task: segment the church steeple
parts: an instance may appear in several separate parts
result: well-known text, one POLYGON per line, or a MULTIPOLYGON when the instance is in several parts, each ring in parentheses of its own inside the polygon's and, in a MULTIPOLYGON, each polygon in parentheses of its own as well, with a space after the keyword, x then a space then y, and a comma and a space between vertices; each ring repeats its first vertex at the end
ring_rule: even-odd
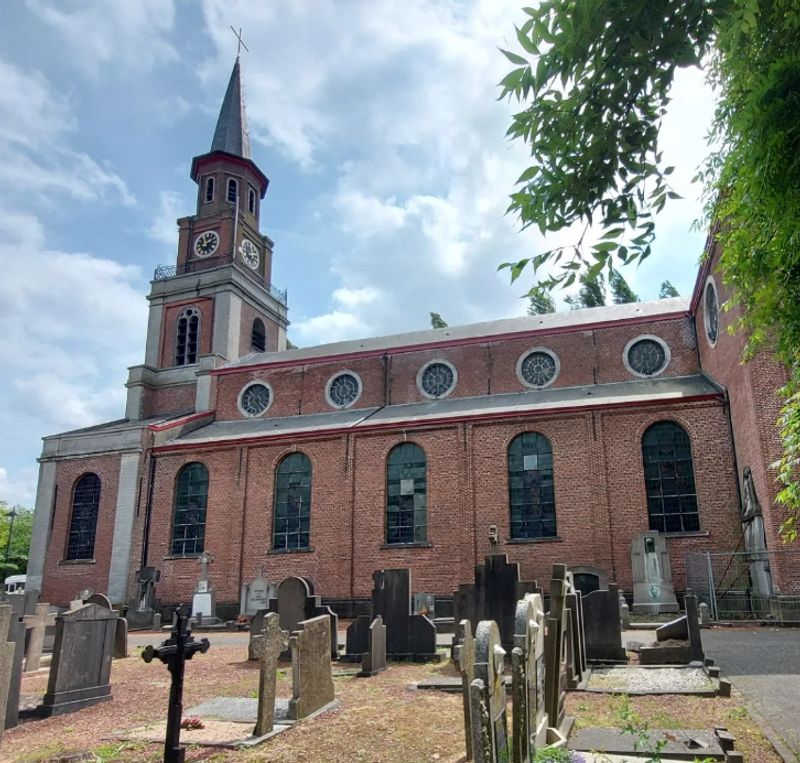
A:
POLYGON ((251 159, 249 140, 244 102, 242 95, 240 64, 239 57, 237 56, 222 104, 211 146, 211 152, 221 151, 248 159, 251 159))

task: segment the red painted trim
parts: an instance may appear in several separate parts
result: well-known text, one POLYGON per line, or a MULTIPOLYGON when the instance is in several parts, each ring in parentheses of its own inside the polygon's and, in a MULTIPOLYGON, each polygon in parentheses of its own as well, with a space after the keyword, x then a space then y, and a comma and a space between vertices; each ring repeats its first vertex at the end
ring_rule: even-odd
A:
POLYGON ((582 412, 599 409, 609 410, 670 405, 706 401, 724 401, 724 395, 720 393, 706 393, 680 398, 637 401, 603 404, 592 406, 564 406, 536 411, 508 411, 483 414, 433 418, 411 422, 396 421, 350 427, 336 427, 308 432, 299 432, 271 435, 267 434, 241 438, 232 438, 210 442, 170 443, 153 448, 153 452, 162 453, 195 449, 201 450, 265 443, 274 443, 330 437, 348 433, 369 433, 387 430, 398 430, 421 429, 469 422, 473 423, 490 422, 576 412, 582 412))
POLYGON ((428 343, 422 343, 351 352, 345 352, 309 358, 290 359, 243 366, 228 367, 212 370, 211 374, 220 376, 262 370, 323 364, 345 358, 349 361, 369 358, 389 354, 396 354, 478 344, 500 342, 511 339, 522 339, 539 336, 597 330, 630 324, 651 323, 692 317, 688 311, 675 311, 655 316, 612 320, 550 328, 540 328, 499 334, 451 339, 428 343))
POLYGON ((217 411, 214 410, 210 411, 206 411, 193 414, 189 414, 185 416, 159 424, 154 424, 148 425, 148 430, 156 432, 170 429, 174 427, 184 425, 208 416, 214 416, 217 411))

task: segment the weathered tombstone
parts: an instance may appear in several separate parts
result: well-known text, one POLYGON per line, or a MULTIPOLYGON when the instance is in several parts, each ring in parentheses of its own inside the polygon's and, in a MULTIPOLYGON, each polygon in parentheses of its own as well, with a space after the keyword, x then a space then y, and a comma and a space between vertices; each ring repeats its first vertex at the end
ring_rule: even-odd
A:
MULTIPOLYGON (((0 708, 5 716, 8 701, 12 692, 10 690, 14 670, 15 650, 15 644, 7 641, 7 634, 9 634, 14 614, 11 605, 2 604, 0 608, 0 708)), ((2 736, 4 725, 0 729, 0 738, 2 736)))
POLYGON ((358 616, 348 627, 346 633, 345 655, 341 658, 345 661, 355 662, 360 661, 368 649, 369 639, 369 631, 371 624, 371 618, 368 616, 358 616))
POLYGON ((386 627, 383 623, 382 617, 379 614, 371 623, 368 630, 368 642, 367 649, 364 653, 362 659, 362 668, 358 675, 364 677, 369 677, 385 670, 387 666, 386 657, 386 627))
POLYGON ((700 602, 698 606, 700 622, 701 627, 710 627, 711 621, 708 604, 704 602, 700 602))
POLYGON ((254 616, 258 611, 267 609, 269 600, 276 597, 277 593, 277 589, 276 585, 265 578, 262 571, 253 581, 242 585, 240 605, 240 613, 247 616, 254 616))
POLYGON ((253 736, 262 736, 272 731, 274 722, 277 669, 279 655, 286 648, 288 641, 286 632, 281 630, 277 613, 266 613, 262 619, 260 662, 259 687, 257 720, 253 736))
POLYGON ((761 505, 757 497, 751 471, 749 466, 743 469, 741 515, 745 550, 748 554, 751 586, 754 596, 761 597, 770 597, 773 592, 773 585, 767 548, 764 523, 761 505))
POLYGON ((213 556, 205 550, 198 560, 201 569, 199 578, 192 599, 192 608, 191 617, 203 624, 212 624, 217 622, 216 612, 215 593, 209 578, 209 566, 214 560, 213 556))
POLYGON ((633 612, 653 614, 675 612, 679 611, 678 603, 674 592, 669 555, 667 550, 665 538, 657 531, 647 531, 634 537, 631 549, 631 558, 634 584, 633 599, 633 612))
MULTIPOLYGON (((278 586, 276 598, 270 599, 268 609, 273 612, 278 612, 281 628, 291 633, 299 628, 300 623, 324 615, 330 618, 330 658, 334 660, 338 659, 338 616, 326 605, 322 605, 320 597, 313 595, 313 587, 306 579, 298 577, 287 577, 278 586)), ((286 652, 281 658, 288 658, 290 653, 286 652)))
POLYGON ((421 614, 426 616, 433 621, 435 617, 435 597, 433 594, 423 593, 416 593, 413 597, 413 614, 421 614))
POLYGON ((26 639, 25 672, 33 672, 39 670, 44 643, 46 628, 55 624, 56 620, 55 614, 50 612, 50 605, 45 603, 35 605, 35 614, 29 614, 24 616, 23 620, 29 633, 26 639))
POLYGON ((93 593, 84 599, 84 603, 89 603, 96 604, 107 609, 113 609, 111 602, 107 595, 100 593, 93 593))
POLYGON ((171 637, 156 647, 150 645, 146 646, 141 655, 145 662, 150 663, 155 657, 166 664, 171 676, 171 681, 163 763, 183 763, 185 756, 185 749, 180 746, 180 732, 183 708, 183 686, 186 660, 191 659, 196 652, 206 653, 210 647, 208 639, 204 638, 198 641, 193 638, 188 624, 189 620, 179 606, 175 613, 171 637))
POLYGON ((619 591, 617 584, 611 583, 608 590, 597 590, 583 597, 584 628, 587 660, 591 662, 626 662, 626 653, 622 643, 622 635, 619 591))
POLYGON ((113 656, 116 660, 129 657, 128 648, 128 624, 126 618, 118 617, 116 623, 114 641, 114 649, 113 656))
MULTIPOLYGON (((26 628, 22 618, 24 610, 24 597, 19 597, 11 602, 11 613, 7 641, 14 647, 14 655, 11 672, 7 700, 5 706, 5 729, 13 728, 19 723, 19 705, 25 648, 25 642, 26 628)), ((0 630, 0 641, 2 641, 2 630, 0 630)))
POLYGON ((151 566, 145 566, 136 571, 137 592, 136 597, 125 616, 132 627, 154 627, 155 605, 155 585, 160 579, 160 570, 151 566))
POLYGON ((622 629, 628 629, 630 626, 630 609, 628 604, 622 593, 620 591, 619 607, 620 605, 620 621, 622 629))
POLYGON ((542 599, 538 594, 529 594, 518 602, 515 618, 515 645, 512 651, 512 705, 513 709, 512 750, 514 763, 529 763, 533 760, 536 749, 546 743, 547 729, 547 717, 544 711, 544 638, 545 618, 542 599))
POLYGON ((259 659, 263 642, 263 634, 266 615, 268 614, 267 610, 259 610, 253 617, 250 623, 248 650, 248 660, 253 661, 259 659))
POLYGON ((44 696, 43 703, 36 710, 36 714, 45 717, 72 712, 111 698, 110 676, 117 617, 116 613, 96 604, 87 604, 79 609, 59 615, 56 619, 56 633, 47 691, 44 696))
POLYGON ((292 657, 293 695, 289 705, 289 719, 299 720, 319 710, 334 701, 334 689, 332 677, 330 653, 331 633, 331 618, 325 614, 299 623, 299 629, 290 635, 289 642, 292 657))
POLYGON ((472 733, 472 746, 473 758, 476 763, 505 763, 509 757, 509 751, 506 716, 506 699, 504 681, 504 658, 506 653, 501 645, 499 629, 495 621, 480 621, 476 632, 475 645, 476 650, 475 677, 470 688, 470 722, 472 733))
POLYGON ((562 564, 554 564, 550 588, 550 609, 547 623, 545 645, 545 682, 546 710, 550 725, 560 730, 564 721, 565 711, 564 705, 566 692, 567 654, 567 644, 566 567, 562 564))
POLYGON ((565 601, 567 608, 567 679, 569 688, 575 688, 580 682, 586 669, 585 650, 585 641, 583 620, 582 595, 574 586, 574 581, 571 572, 566 571, 566 590, 565 601))
POLYGON ((373 574, 373 589, 372 593, 373 613, 381 616, 387 630, 387 655, 389 659, 402 660, 408 659, 420 661, 437 659, 435 626, 425 615, 411 615, 410 574, 409 569, 376 570, 373 574))
POLYGON ((691 661, 704 661, 705 659, 700 628, 700 622, 698 608, 698 600, 696 595, 687 589, 684 598, 684 605, 686 613, 688 628, 689 643, 691 654, 691 661))
POLYGON ((472 760, 472 744, 471 715, 470 711, 471 701, 470 697, 471 685, 475 677, 474 669, 475 661, 475 644, 469 619, 462 619, 457 626, 454 639, 453 660, 462 678, 462 699, 465 730, 466 760, 472 760))

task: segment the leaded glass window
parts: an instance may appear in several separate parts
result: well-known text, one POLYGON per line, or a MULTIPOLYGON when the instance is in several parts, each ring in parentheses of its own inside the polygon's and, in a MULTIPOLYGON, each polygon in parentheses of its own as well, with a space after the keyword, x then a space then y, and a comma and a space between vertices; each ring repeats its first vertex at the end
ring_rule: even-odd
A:
POLYGON ((393 448, 389 455, 387 463, 387 544, 423 543, 427 540, 426 467, 426 457, 422 448, 413 443, 402 443, 393 448))
POLYGON ((526 539, 556 537, 556 524, 552 450, 549 440, 538 432, 522 433, 513 439, 508 449, 508 469, 511 534, 511 539, 526 539))
POLYGON ((246 387, 241 394, 239 406, 242 412, 249 417, 255 417, 261 415, 269 408, 272 396, 270 388, 266 385, 262 383, 254 383, 246 387))
POLYGON ((361 387, 359 380, 354 374, 347 372, 338 375, 330 381, 328 389, 328 396, 330 404, 337 407, 344 408, 354 403, 360 395, 361 387))
POLYGON ((427 365, 423 370, 419 381, 420 387, 424 394, 432 398, 438 398, 447 395, 452 389, 455 383, 455 376, 454 369, 448 364, 441 362, 434 362, 427 365))
POLYGON ((665 532, 699 531, 699 519, 690 440, 685 430, 675 422, 665 422, 654 423, 645 433, 642 440, 642 447, 650 530, 665 532))
POLYGON ((665 347, 662 343, 650 338, 643 338, 633 343, 628 351, 627 357, 629 366, 634 372, 644 376, 652 376, 663 370, 667 362, 667 356, 665 347))
POLYGON ((74 486, 70 524, 66 560, 93 559, 101 489, 101 480, 95 473, 87 473, 78 479, 74 486))
POLYGON ((292 453, 284 458, 277 467, 275 494, 273 543, 274 550, 283 550, 304 549, 309 547, 312 474, 311 460, 304 453, 292 453))
POLYGON ((206 202, 211 202, 214 197, 214 177, 209 177, 206 181, 206 187, 205 198, 206 202))
POLYGON ((251 334, 251 347, 253 351, 264 352, 266 348, 266 334, 264 322, 259 318, 255 318, 253 322, 251 334))
POLYGON ((176 349, 175 365, 195 364, 197 360, 200 327, 199 326, 200 314, 197 308, 192 307, 186 309, 180 314, 177 324, 176 349))
POLYGON ((532 387, 544 387, 551 383, 554 379, 558 371, 557 359, 551 353, 540 350, 536 350, 526 355, 520 364, 519 368, 519 372, 525 383, 532 387))
POLYGON ((227 186, 227 201, 232 203, 236 203, 238 195, 238 182, 234 179, 229 179, 227 186))
POLYGON ((704 300, 704 316, 705 328, 708 339, 713 345, 717 341, 719 329, 719 310, 717 294, 713 283, 710 281, 706 284, 704 300))
POLYGON ((209 477, 207 468, 198 461, 184 465, 179 472, 176 481, 174 505, 174 512, 171 553, 179 556, 199 554, 204 550, 204 543, 209 477))

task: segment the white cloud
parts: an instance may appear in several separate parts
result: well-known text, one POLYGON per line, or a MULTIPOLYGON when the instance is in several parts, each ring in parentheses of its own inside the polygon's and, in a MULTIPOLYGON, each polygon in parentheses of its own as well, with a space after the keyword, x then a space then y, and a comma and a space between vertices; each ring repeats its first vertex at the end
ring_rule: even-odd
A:
POLYGON ((154 240, 167 245, 174 251, 177 246, 178 236, 177 219, 185 215, 187 208, 186 202, 182 194, 170 191, 162 191, 159 196, 160 202, 158 211, 147 231, 147 235, 154 240))

